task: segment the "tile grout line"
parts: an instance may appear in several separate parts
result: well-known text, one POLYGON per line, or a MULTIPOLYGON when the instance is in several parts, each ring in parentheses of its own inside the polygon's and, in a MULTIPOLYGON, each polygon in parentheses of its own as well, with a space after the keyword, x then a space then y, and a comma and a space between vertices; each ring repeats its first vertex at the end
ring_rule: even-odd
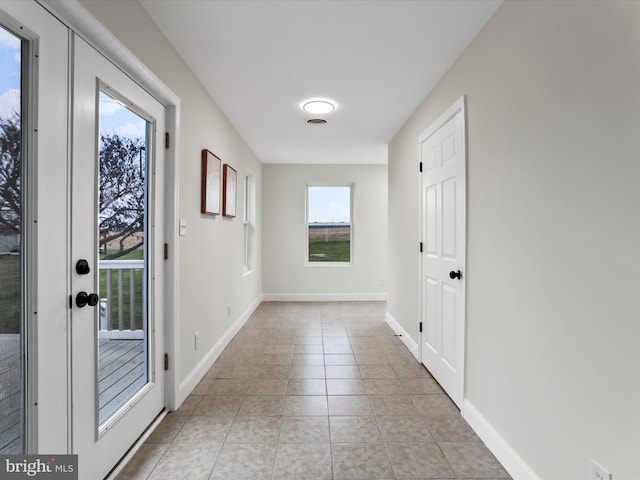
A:
MULTIPOLYGON (((367 354, 367 345, 374 345, 375 341, 380 354, 379 360, 387 362, 380 365, 377 365, 374 354, 373 361, 370 366, 380 366, 385 365, 391 368, 394 376, 393 379, 402 385, 402 394, 409 398, 416 408, 418 407, 414 402, 414 397, 440 395, 439 393, 435 393, 416 391, 420 386, 415 384, 411 385, 411 379, 420 377, 413 377, 404 375, 405 362, 396 356, 394 361, 389 355, 397 355, 401 352, 395 350, 396 345, 389 342, 378 343, 377 338, 381 341, 385 333, 382 329, 377 330, 377 325, 373 328, 377 331, 372 335, 362 335, 363 331, 355 329, 364 328, 365 318, 369 321, 373 320, 378 321, 378 315, 368 314, 369 315, 348 314, 344 313, 341 315, 337 313, 340 309, 327 308, 322 310, 324 314, 319 314, 317 310, 311 310, 311 314, 305 315, 297 314, 293 316, 289 315, 275 315, 271 314, 265 315, 262 319, 255 317, 253 322, 249 322, 246 326, 249 329, 244 329, 245 333, 252 330, 266 330, 273 338, 273 334, 277 337, 279 330, 292 330, 295 332, 293 340, 288 338, 283 344, 292 344, 294 350, 291 360, 288 365, 289 373, 293 365, 293 357, 296 353, 295 351, 297 343, 295 343, 299 333, 310 330, 315 333, 318 324, 320 324, 320 335, 321 339, 323 360, 322 364, 324 376, 323 377, 324 393, 327 415, 327 426, 329 438, 330 466, 331 478, 334 478, 336 474, 334 460, 334 454, 340 450, 334 450, 334 444, 331 434, 332 430, 331 425, 331 413, 329 409, 329 401, 330 393, 329 389, 328 366, 337 366, 335 365, 327 365, 327 361, 328 355, 342 355, 347 353, 339 353, 341 348, 335 348, 335 352, 326 353, 326 347, 330 345, 340 345, 340 339, 334 344, 330 337, 346 336, 351 354, 354 358, 358 375, 357 379, 360 383, 359 389, 364 387, 364 392, 358 393, 357 389, 351 390, 351 387, 345 388, 342 393, 338 389, 335 396, 338 398, 347 398, 360 395, 366 395, 368 405, 371 410, 371 415, 375 422, 377 430, 387 458, 388 465, 391 469, 392 475, 396 479, 396 473, 390 457, 388 445, 383 436, 379 417, 373 407, 373 403, 372 394, 367 387, 366 380, 374 380, 378 377, 362 378, 362 366, 358 360, 358 356, 351 342, 355 337, 360 337, 357 350, 360 354, 360 360, 366 360, 367 354), (261 321, 268 322, 271 328, 262 328, 261 321), (334 333, 339 333, 341 335, 330 335, 324 336, 322 333, 331 331, 334 333), (349 325, 353 325, 353 332, 361 334, 352 336, 349 325), (413 389, 413 394, 406 390, 408 388, 413 389), (345 329, 346 335, 341 332, 340 328, 345 329), (298 323, 296 327, 292 329, 291 327, 296 322, 298 323), (325 338, 328 343, 325 346, 325 338), (392 362, 398 362, 394 365, 392 362)), ((289 378, 290 373, 286 376, 287 384, 287 389, 284 395, 284 402, 281 415, 278 415, 279 419, 279 426, 278 433, 275 439, 275 449, 273 458, 271 464, 271 478, 275 473, 275 466, 281 444, 282 434, 282 423, 284 419, 286 400, 289 396, 289 383, 293 380, 299 380, 304 381, 306 377, 294 378, 289 378)), ((213 473, 220 459, 220 455, 225 446, 236 420, 240 417, 239 413, 248 398, 257 395, 250 395, 250 391, 244 391, 241 402, 234 414, 229 429, 224 435, 224 439, 213 464, 213 466, 209 474, 210 478, 213 478, 213 473)), ((439 441, 435 438, 425 416, 418 412, 421 422, 429 433, 449 468, 456 475, 448 458, 445 456, 439 441)), ((185 427, 189 419, 193 417, 198 405, 187 414, 187 420, 180 428, 169 445, 170 446, 174 445, 176 440, 185 427)), ((251 389, 257 378, 256 362, 259 362, 259 355, 255 354, 255 359, 249 362, 255 371, 252 378, 249 381, 248 389, 251 389)), ((239 341, 234 345, 241 350, 255 347, 252 341, 248 340, 246 344, 239 341)), ((240 339, 250 339, 257 338, 263 333, 259 332, 250 334, 243 335, 240 339)), ((357 380, 342 376, 338 376, 330 380, 344 380, 346 385, 348 380, 357 380)), ((157 465, 165 455, 166 450, 156 462, 149 475, 152 475, 157 465)), ((201 397, 206 397, 213 385, 213 383, 201 397)), ((219 378, 220 371, 213 377, 212 382, 219 378)), ((233 355, 229 355, 230 364, 233 365, 233 355)), ((456 441, 447 443, 468 443, 470 442, 456 441)), ((297 354, 308 354, 305 350, 297 354)), ((371 442, 355 442, 357 443, 366 444, 371 442)), ((262 351, 263 355, 267 347, 264 347, 262 351)), ((281 344, 274 341, 274 345, 281 344)), ((308 396, 306 393, 299 396, 308 396)), ((285 333, 288 337, 291 333, 285 333)), ((379 395, 385 395, 381 391, 379 395)), ((394 392, 391 394, 398 394, 398 392, 394 392)), ((411 364, 406 366, 411 368, 411 364)), ((309 391, 311 396, 313 392, 309 391)), ((229 396, 230 394, 222 396, 229 396)))

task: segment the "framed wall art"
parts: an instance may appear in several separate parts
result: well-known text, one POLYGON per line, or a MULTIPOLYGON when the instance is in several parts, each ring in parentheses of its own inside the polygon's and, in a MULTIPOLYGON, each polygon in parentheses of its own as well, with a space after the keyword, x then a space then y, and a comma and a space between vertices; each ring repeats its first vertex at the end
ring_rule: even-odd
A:
POLYGON ((201 157, 201 214, 214 215, 220 214, 221 182, 221 159, 207 149, 203 149, 201 157))
POLYGON ((229 217, 236 217, 236 205, 237 183, 237 171, 227 164, 224 164, 223 169, 223 202, 222 200, 223 215, 229 217))

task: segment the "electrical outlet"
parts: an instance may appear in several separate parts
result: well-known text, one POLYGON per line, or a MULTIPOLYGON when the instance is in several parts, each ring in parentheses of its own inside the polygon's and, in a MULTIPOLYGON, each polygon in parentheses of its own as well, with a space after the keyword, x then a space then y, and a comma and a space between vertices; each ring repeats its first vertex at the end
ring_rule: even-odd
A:
POLYGON ((196 332, 194 335, 194 346, 195 350, 198 350, 199 344, 199 332, 196 332))
POLYGON ((379 281, 379 285, 380 287, 384 287, 385 282, 384 279, 385 278, 380 278, 379 281))
POLYGON ((612 475, 607 470, 591 458, 591 480, 612 480, 612 475))

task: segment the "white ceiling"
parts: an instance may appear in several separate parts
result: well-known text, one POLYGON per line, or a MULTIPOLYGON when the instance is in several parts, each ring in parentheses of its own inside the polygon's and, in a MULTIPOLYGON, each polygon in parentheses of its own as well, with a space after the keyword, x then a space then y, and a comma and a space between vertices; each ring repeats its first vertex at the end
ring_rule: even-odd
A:
POLYGON ((502 0, 397 0, 391 1, 273 0, 140 0, 143 6, 258 157, 264 163, 386 164, 387 144, 500 5, 502 0), (326 115, 311 115, 301 111, 301 102, 314 97, 330 98, 337 102, 336 111, 326 115), (322 126, 307 125, 306 120, 313 117, 325 118, 328 123, 322 126))

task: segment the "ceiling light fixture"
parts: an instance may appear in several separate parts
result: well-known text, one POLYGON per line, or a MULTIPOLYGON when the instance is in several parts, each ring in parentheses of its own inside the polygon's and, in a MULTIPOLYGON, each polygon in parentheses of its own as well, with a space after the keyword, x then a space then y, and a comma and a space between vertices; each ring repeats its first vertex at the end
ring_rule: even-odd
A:
POLYGON ((324 114, 332 112, 335 108, 335 105, 332 101, 319 99, 315 99, 313 100, 309 100, 304 103, 302 107, 305 112, 316 114, 324 114))

